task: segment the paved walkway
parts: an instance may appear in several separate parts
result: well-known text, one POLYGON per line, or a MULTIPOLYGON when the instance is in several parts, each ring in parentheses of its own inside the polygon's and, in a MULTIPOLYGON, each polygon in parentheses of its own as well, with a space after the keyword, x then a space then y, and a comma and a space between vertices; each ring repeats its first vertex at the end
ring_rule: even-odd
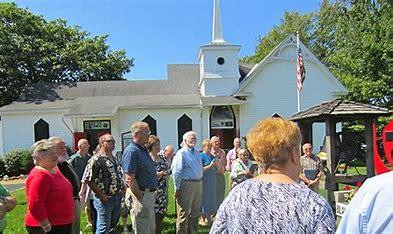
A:
POLYGON ((26 187, 25 186, 25 184, 23 183, 18 183, 14 184, 5 184, 4 186, 10 191, 18 190, 18 189, 26 187))
POLYGON ((24 188, 25 186, 25 180, 11 180, 7 181, 1 181, 2 185, 3 185, 10 191, 19 190, 17 189, 24 188))

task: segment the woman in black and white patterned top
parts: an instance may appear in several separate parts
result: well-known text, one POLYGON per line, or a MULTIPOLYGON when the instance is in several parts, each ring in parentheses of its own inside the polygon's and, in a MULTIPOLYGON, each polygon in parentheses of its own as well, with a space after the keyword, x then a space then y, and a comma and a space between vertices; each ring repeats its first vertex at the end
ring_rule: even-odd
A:
POLYGON ((300 174, 300 151, 301 135, 297 126, 292 122, 278 118, 269 118, 258 123, 251 129, 247 136, 247 146, 262 169, 263 173, 254 178, 241 183, 232 190, 220 207, 210 233, 333 233, 335 229, 335 221, 331 207, 325 199, 305 186, 295 182, 300 174))

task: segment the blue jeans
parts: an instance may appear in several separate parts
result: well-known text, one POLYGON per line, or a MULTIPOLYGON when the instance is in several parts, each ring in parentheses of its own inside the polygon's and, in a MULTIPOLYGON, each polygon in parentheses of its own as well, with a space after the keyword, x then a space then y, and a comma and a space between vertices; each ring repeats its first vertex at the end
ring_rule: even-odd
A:
POLYGON ((96 234, 102 234, 115 233, 115 228, 118 222, 120 214, 120 208, 121 196, 119 193, 118 195, 114 195, 109 198, 108 202, 104 203, 101 202, 99 198, 94 195, 93 198, 93 203, 95 208, 97 212, 96 234))

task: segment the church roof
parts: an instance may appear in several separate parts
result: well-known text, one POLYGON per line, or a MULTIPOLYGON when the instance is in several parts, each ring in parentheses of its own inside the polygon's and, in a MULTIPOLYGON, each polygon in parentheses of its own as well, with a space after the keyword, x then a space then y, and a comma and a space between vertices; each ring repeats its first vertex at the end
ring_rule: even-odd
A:
MULTIPOLYGON (((290 35, 281 42, 266 56, 258 63, 252 67, 250 71, 247 72, 246 76, 240 78, 239 88, 237 90, 234 95, 244 92, 243 90, 251 80, 255 78, 260 71, 268 64, 275 59, 293 60, 296 64, 296 56, 290 57, 292 58, 288 58, 284 55, 282 58, 281 52, 285 47, 290 46, 296 46, 296 39, 295 35, 290 35)), ((303 53, 303 60, 311 60, 326 74, 326 78, 330 80, 336 86, 341 94, 347 93, 346 88, 342 84, 329 70, 305 45, 300 41, 299 43, 303 53)))
POLYGON ((168 80, 102 81, 80 82, 65 84, 44 83, 27 85, 18 100, 6 106, 0 107, 0 112, 52 110, 64 110, 68 111, 66 115, 94 115, 112 115, 116 112, 118 108, 159 108, 167 106, 175 107, 182 106, 201 106, 200 94, 198 89, 199 73, 199 65, 195 64, 178 64, 168 66, 168 80))
POLYGON ((242 81, 252 69, 255 64, 239 64, 239 75, 240 73, 239 83, 242 82, 242 81))
POLYGON ((194 107, 220 105, 238 105, 243 102, 233 97, 202 97, 199 92, 198 84, 199 78, 199 67, 196 63, 191 65, 169 65, 168 72, 168 80, 106 81, 78 82, 67 84, 56 84, 52 83, 36 84, 30 84, 26 86, 19 99, 19 100, 0 108, 0 112, 57 111, 64 112, 65 116, 72 117, 95 116, 113 116, 118 109, 154 108, 194 107))
POLYGON ((334 99, 336 100, 324 102, 320 104, 313 106, 306 110, 296 113, 289 119, 295 121, 308 119, 316 121, 322 120, 326 117, 330 116, 338 118, 346 118, 364 116, 381 116, 389 114, 388 109, 358 102, 350 101, 339 99, 334 99))

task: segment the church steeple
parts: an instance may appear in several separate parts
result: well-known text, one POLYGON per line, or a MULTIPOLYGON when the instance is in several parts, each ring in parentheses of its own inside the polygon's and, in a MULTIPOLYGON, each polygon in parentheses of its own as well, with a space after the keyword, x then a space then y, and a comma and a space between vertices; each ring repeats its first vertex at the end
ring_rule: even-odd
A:
POLYGON ((212 40, 211 44, 224 44, 226 43, 224 39, 223 40, 222 25, 221 20, 220 7, 219 0, 214 0, 213 13, 213 25, 212 40))
POLYGON ((238 80, 240 76, 239 71, 239 54, 240 46, 228 44, 223 38, 220 10, 219 0, 214 0, 213 13, 213 22, 212 41, 207 45, 201 46, 198 58, 200 66, 200 83, 199 81, 200 92, 202 96, 229 96, 233 94, 238 87, 238 80))

